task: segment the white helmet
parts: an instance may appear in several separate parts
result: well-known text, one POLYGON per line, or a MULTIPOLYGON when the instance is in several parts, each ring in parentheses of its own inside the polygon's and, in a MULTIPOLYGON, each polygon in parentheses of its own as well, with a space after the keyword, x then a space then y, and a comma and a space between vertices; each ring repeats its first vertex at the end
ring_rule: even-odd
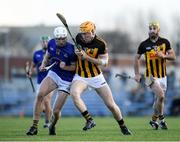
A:
POLYGON ((56 27, 54 30, 54 34, 55 38, 63 38, 67 37, 67 32, 66 28, 62 27, 56 27))

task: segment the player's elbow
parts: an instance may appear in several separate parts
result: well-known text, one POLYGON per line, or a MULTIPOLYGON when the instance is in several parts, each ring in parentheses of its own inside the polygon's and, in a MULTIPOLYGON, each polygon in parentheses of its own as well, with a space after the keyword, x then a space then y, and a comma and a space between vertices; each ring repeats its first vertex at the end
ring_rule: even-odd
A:
POLYGON ((172 59, 173 61, 176 60, 176 56, 174 55, 172 59))
POLYGON ((172 56, 166 59, 169 59, 167 60, 175 61, 176 60, 176 56, 172 56))

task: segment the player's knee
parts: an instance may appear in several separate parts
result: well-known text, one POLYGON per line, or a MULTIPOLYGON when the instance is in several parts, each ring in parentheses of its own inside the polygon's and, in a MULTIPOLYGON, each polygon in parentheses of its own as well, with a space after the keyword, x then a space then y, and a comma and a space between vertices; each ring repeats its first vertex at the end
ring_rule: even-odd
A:
POLYGON ((43 100, 45 96, 44 92, 39 92, 37 96, 37 99, 41 101, 43 100))
POLYGON ((159 97, 159 101, 162 102, 164 102, 165 98, 165 96, 164 95, 160 95, 159 97))
POLYGON ((70 91, 70 96, 71 94, 74 99, 75 99, 79 97, 80 96, 80 92, 76 89, 75 90, 73 89, 71 90, 70 91))
POLYGON ((165 98, 165 96, 163 90, 160 90, 159 92, 159 96, 158 97, 160 102, 163 102, 165 98))
POLYGON ((49 95, 46 94, 46 96, 47 97, 45 97, 48 102, 51 100, 51 94, 47 94, 49 95))
POLYGON ((44 99, 44 103, 45 105, 49 105, 50 104, 50 100, 49 99, 45 97, 44 99))

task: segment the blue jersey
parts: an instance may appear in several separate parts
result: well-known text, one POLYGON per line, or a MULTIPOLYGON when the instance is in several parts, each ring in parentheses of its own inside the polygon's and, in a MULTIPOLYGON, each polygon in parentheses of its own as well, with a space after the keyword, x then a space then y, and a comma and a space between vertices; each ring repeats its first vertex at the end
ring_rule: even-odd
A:
POLYGON ((35 65, 37 72, 37 83, 40 84, 42 80, 46 77, 47 73, 47 71, 40 72, 39 69, 40 66, 43 60, 44 54, 45 56, 45 51, 43 50, 36 50, 38 51, 34 52, 33 59, 33 61, 35 65))
POLYGON ((55 62, 57 63, 51 68, 51 71, 55 72, 62 80, 66 81, 71 82, 74 76, 75 72, 76 71, 70 71, 64 70, 60 68, 60 61, 65 62, 65 63, 67 66, 73 64, 71 63, 75 63, 77 59, 77 57, 74 51, 74 47, 71 43, 67 42, 66 41, 66 45, 63 47, 58 47, 56 44, 55 39, 51 39, 48 43, 48 54, 49 52, 51 64, 55 62))

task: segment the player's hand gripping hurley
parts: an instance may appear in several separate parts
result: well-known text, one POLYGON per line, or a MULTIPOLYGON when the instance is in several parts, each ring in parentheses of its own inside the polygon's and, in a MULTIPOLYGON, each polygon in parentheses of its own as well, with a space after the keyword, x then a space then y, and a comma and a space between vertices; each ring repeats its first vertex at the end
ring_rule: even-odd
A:
POLYGON ((29 75, 30 69, 30 67, 29 62, 26 62, 26 66, 25 71, 27 75, 27 76, 29 79, 31 86, 33 90, 33 92, 35 92, 35 88, 30 74, 29 75))

